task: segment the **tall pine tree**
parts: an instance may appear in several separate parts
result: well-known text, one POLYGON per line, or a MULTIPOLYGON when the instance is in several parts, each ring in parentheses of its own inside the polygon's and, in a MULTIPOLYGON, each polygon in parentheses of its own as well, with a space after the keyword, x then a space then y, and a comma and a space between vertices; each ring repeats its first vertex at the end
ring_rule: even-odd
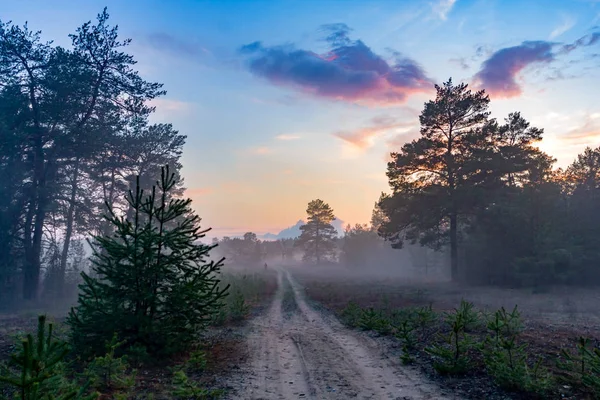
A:
POLYGON ((116 228, 111 236, 95 236, 92 275, 82 274, 84 282, 80 287, 81 291, 77 307, 72 309, 68 317, 68 323, 71 327, 73 341, 78 348, 102 351, 101 346, 115 334, 129 345, 138 344, 144 345, 151 354, 163 353, 178 350, 194 341, 200 329, 204 327, 213 313, 217 311, 228 288, 220 288, 218 276, 223 260, 215 263, 206 259, 213 247, 199 242, 208 230, 201 230, 198 217, 190 209, 191 200, 174 198, 169 195, 178 186, 176 177, 167 167, 162 170, 161 179, 147 196, 140 187, 139 180, 135 191, 130 191, 127 201, 134 212, 132 219, 117 216, 111 207, 107 220, 116 228))
POLYGON ((393 192, 391 196, 384 196, 379 203, 387 217, 387 222, 380 227, 379 232, 397 247, 401 247, 403 240, 439 247, 449 241, 451 256, 451 271, 453 280, 458 279, 458 267, 459 219, 472 208, 477 199, 476 184, 482 180, 481 171, 487 170, 481 162, 481 157, 486 157, 493 129, 488 112, 489 98, 483 90, 473 93, 466 84, 454 85, 451 79, 441 86, 436 85, 437 95, 435 100, 427 102, 420 116, 421 137, 404 145, 399 152, 391 154, 392 160, 388 165, 387 175, 393 192))
POLYGON ((336 245, 335 240, 337 233, 332 223, 335 218, 333 211, 329 205, 320 199, 309 202, 307 210, 308 218, 308 222, 300 227, 302 233, 298 241, 298 245, 303 247, 305 251, 303 259, 318 264, 325 260, 333 259, 336 245))

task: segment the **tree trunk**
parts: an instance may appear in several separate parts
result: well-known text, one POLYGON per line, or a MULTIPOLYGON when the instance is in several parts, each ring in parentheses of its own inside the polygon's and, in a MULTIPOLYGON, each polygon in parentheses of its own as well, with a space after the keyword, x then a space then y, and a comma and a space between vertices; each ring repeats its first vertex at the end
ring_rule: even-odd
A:
POLYGON ((315 247, 317 265, 321 264, 320 263, 320 253, 319 249, 320 233, 318 228, 317 226, 316 233, 315 241, 316 249, 315 247))
POLYGON ((43 227, 46 214, 46 202, 45 195, 41 195, 36 209, 33 236, 30 251, 27 257, 27 261, 24 275, 23 286, 23 296, 25 300, 36 300, 39 293, 39 286, 41 266, 41 256, 43 232, 43 227))
POLYGON ((451 278, 453 282, 458 282, 458 249, 457 220, 457 216, 455 212, 450 215, 450 237, 451 259, 451 278))
POLYGON ((63 247, 62 251, 59 271, 59 275, 57 281, 57 295, 62 298, 64 294, 64 288, 68 255, 73 228, 76 204, 77 187, 79 170, 79 158, 76 158, 74 168, 69 204, 66 221, 66 228, 63 247))

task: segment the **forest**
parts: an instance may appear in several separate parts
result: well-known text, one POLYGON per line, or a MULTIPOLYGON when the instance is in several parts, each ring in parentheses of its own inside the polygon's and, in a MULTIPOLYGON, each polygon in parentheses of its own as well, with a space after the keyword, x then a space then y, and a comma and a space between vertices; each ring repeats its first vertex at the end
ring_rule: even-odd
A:
MULTIPOLYGON (((185 354, 204 358, 204 352, 189 352, 198 346, 197 333, 250 315, 249 297, 258 304, 273 295, 274 286, 307 309, 293 279, 278 269, 278 284, 269 265, 290 265, 310 271, 329 267, 366 272, 385 264, 386 268, 422 268, 423 257, 435 254, 452 284, 508 288, 596 287, 600 282, 600 149, 586 148, 566 169, 555 168, 555 158, 536 147, 543 138, 543 127, 533 127, 518 110, 498 120, 490 115, 490 96, 484 90, 472 91, 468 84, 449 81, 435 87, 435 97, 426 103, 419 117, 421 136, 393 152, 385 172, 391 189, 375 201, 371 222, 349 226, 340 237, 333 226, 334 210, 325 200, 315 199, 306 206, 307 221, 296 239, 260 240, 255 232, 206 241, 207 231, 186 195, 180 159, 187 139, 170 124, 149 122, 155 110, 152 101, 167 94, 161 83, 146 81, 136 69, 136 61, 127 51, 130 40, 120 38, 105 9, 94 22, 83 23, 70 37, 71 47, 59 47, 31 28, 0 21, 0 267, 0 311, 27 310, 69 310, 59 324, 67 330, 63 341, 55 339, 45 316, 40 316, 37 336, 28 335, 13 363, 27 372, 20 375, 12 367, 1 370, 0 381, 19 387, 22 399, 97 398, 91 387, 109 392, 115 382, 97 383, 102 369, 116 367, 126 381, 129 366, 119 356, 127 354, 137 363, 185 354), (222 269, 243 267, 248 274, 262 271, 263 276, 236 280, 222 273, 222 269), (77 353, 79 358, 70 374, 64 374, 62 360, 77 353), (86 367, 85 379, 72 371, 86 367)), ((178 388, 188 388, 182 398, 210 398, 214 395, 190 385, 185 371, 174 372, 178 388)), ((470 314, 468 303, 461 303, 458 314, 470 314)), ((286 307, 283 293, 277 299, 286 307)))

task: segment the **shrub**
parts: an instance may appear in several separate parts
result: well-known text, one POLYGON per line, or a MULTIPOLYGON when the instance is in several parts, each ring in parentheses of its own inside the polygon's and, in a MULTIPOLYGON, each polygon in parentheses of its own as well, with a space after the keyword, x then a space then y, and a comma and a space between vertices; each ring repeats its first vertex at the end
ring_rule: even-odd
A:
POLYGON ((471 337, 467 332, 473 326, 477 324, 479 320, 478 315, 474 310, 473 304, 463 300, 458 308, 451 313, 446 313, 446 323, 450 328, 449 333, 441 338, 443 343, 432 345, 425 350, 435 357, 434 364, 434 368, 439 372, 445 374, 464 374, 470 367, 470 352, 475 345, 471 337))
POLYGON ((172 392, 177 398, 181 399, 208 400, 217 399, 221 398, 224 394, 223 390, 211 389, 207 389, 203 387, 198 383, 190 379, 184 370, 179 370, 174 373, 172 384, 172 392))
POLYGON ((76 399, 87 400, 96 399, 99 395, 95 393, 85 395, 90 384, 77 385, 69 381, 65 375, 64 360, 69 350, 68 343, 57 339, 53 336, 53 323, 46 324, 46 317, 42 315, 38 317, 37 334, 35 338, 29 333, 22 342, 22 348, 17 352, 11 355, 11 360, 9 366, 2 366, 0 373, 0 382, 3 382, 16 389, 15 398, 23 400, 57 400, 76 399))
POLYGON ((531 368, 528 364, 527 359, 526 344, 517 344, 518 336, 522 330, 522 326, 519 312, 516 305, 510 314, 503 308, 495 312, 487 325, 492 334, 487 336, 481 347, 485 364, 488 372, 497 384, 505 389, 515 391, 523 391, 538 394, 544 394, 550 387, 551 381, 548 373, 541 366, 541 358, 531 368))
POLYGON ((362 311, 361 316, 359 320, 358 325, 361 329, 366 330, 372 330, 384 335, 391 333, 392 328, 391 328, 389 319, 387 318, 381 310, 376 310, 371 307, 362 311))
POLYGON ((362 313, 362 309, 358 304, 351 300, 343 310, 342 309, 341 315, 342 321, 347 325, 358 328, 362 313))
POLYGON ((229 305, 229 314, 230 320, 235 321, 240 321, 244 319, 249 315, 250 309, 249 305, 246 302, 243 294, 239 291, 235 291, 231 297, 231 301, 229 305))
POLYGON ((422 340, 426 341, 427 337, 427 328, 434 324, 438 320, 438 316, 436 312, 432 308, 431 303, 429 306, 425 306, 418 308, 414 311, 414 315, 415 325, 419 328, 422 340))
POLYGON ((162 171, 161 179, 147 197, 140 188, 138 176, 135 192, 130 191, 127 201, 130 207, 131 219, 120 217, 109 207, 108 221, 115 227, 115 233, 110 236, 96 236, 92 259, 92 275, 82 274, 83 281, 77 307, 70 311, 67 322, 71 327, 72 341, 79 352, 90 351, 96 354, 100 353, 102 344, 111 339, 113 333, 126 342, 126 348, 135 344, 143 344, 151 355, 170 353, 188 347, 196 340, 198 332, 208 324, 221 305, 221 299, 226 295, 228 287, 220 288, 218 276, 223 262, 205 261, 213 247, 200 242, 206 231, 200 230, 199 219, 190 208, 191 200, 175 199, 172 194, 178 181, 166 166, 162 171))
POLYGON ((84 374, 89 380, 94 388, 105 392, 109 391, 114 394, 116 393, 126 395, 132 390, 135 385, 135 370, 129 372, 129 366, 126 356, 120 357, 115 357, 115 351, 126 342, 118 342, 116 333, 111 340, 106 343, 106 355, 99 357, 95 357, 88 365, 84 374))
POLYGON ((567 373, 565 380, 570 383, 581 385, 581 384, 588 388, 596 397, 600 397, 600 351, 598 348, 590 349, 590 340, 581 336, 578 340, 575 353, 564 349, 561 350, 561 358, 558 362, 558 367, 567 373))

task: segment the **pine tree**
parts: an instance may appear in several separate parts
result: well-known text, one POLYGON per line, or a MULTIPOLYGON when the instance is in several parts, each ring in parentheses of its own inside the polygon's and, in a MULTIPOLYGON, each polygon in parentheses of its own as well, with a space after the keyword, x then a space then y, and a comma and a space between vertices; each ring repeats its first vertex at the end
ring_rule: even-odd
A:
POLYGON ((126 346, 145 346, 150 354, 167 353, 178 350, 189 345, 221 305, 221 300, 226 296, 228 287, 220 288, 218 276, 224 260, 208 262, 206 258, 213 247, 199 242, 208 230, 200 230, 199 219, 190 209, 191 200, 177 199, 170 195, 177 186, 177 179, 167 166, 162 170, 161 179, 153 188, 150 195, 145 195, 138 182, 135 191, 130 191, 127 200, 133 211, 131 220, 117 215, 110 206, 107 219, 115 228, 112 236, 95 236, 92 274, 82 274, 83 281, 77 307, 71 310, 67 321, 72 329, 72 341, 79 350, 102 351, 102 345, 116 333, 126 346))
POLYGON ((321 200, 317 199, 310 202, 307 209, 308 218, 308 222, 300 227, 301 233, 297 244, 304 248, 305 252, 303 259, 318 264, 322 261, 333 257, 336 244, 335 240, 337 233, 335 229, 331 223, 335 218, 333 211, 329 205, 321 200))

